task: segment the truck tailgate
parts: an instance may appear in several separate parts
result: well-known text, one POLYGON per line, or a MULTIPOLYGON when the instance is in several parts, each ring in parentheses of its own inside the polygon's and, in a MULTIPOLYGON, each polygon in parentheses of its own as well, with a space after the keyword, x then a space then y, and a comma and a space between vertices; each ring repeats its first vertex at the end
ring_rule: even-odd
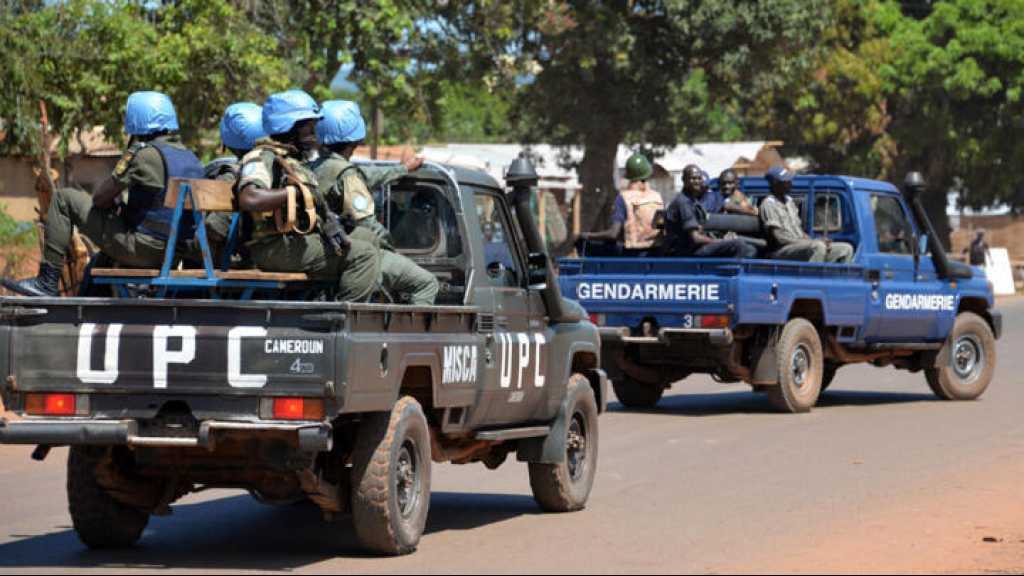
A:
POLYGON ((334 378, 337 342, 330 328, 330 315, 340 315, 335 304, 279 303, 240 302, 70 298, 66 299, 44 299, 0 298, 0 314, 4 319, 0 336, 0 374, 7 378, 8 387, 22 392, 35 390, 110 393, 253 395, 323 395, 324 383, 334 378))

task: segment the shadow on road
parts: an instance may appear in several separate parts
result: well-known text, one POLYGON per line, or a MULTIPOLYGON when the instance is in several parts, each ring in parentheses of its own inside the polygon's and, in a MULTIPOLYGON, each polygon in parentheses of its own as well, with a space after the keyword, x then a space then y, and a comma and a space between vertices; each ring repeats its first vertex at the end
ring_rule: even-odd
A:
MULTIPOLYGON (((731 414, 780 414, 771 405, 766 395, 749 391, 688 394, 676 394, 662 398, 654 409, 630 409, 617 402, 610 402, 608 406, 610 411, 615 411, 652 414, 696 416, 719 416, 731 414)), ((941 402, 937 397, 929 393, 882 392, 869 391, 828 390, 820 396, 816 409, 823 409, 831 407, 900 404, 919 402, 941 402)))
MULTIPOLYGON (((59 526, 51 533, 6 535, 16 541, 0 544, 0 568, 75 568, 182 569, 272 570, 289 571, 340 556, 355 558, 370 557, 358 545, 348 516, 332 523, 324 522, 317 508, 311 505, 270 507, 258 504, 245 494, 198 503, 177 505, 172 516, 152 519, 138 545, 125 550, 90 550, 81 543, 70 526, 59 526)), ((439 492, 431 494, 431 508, 426 530, 427 534, 453 530, 466 530, 530 514, 539 514, 540 510, 532 498, 524 495, 476 494, 439 492)))

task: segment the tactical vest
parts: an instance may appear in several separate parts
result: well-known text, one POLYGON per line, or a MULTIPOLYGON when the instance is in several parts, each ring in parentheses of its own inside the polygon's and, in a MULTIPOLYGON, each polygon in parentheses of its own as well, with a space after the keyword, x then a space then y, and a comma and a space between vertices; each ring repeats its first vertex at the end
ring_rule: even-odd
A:
POLYGON ((664 202, 659 192, 649 188, 641 189, 626 189, 621 193, 626 207, 626 219, 623 232, 625 249, 646 249, 652 247, 659 232, 654 226, 654 217, 657 211, 664 208, 664 202))
POLYGON ((233 156, 218 158, 208 163, 204 168, 204 174, 206 179, 223 179, 227 180, 230 175, 234 177, 229 179, 237 181, 240 167, 240 160, 233 156))
MULTIPOLYGON (((271 170, 271 188, 282 188, 289 184, 289 172, 297 179, 299 184, 309 192, 315 202, 321 201, 316 176, 299 160, 293 157, 288 147, 268 142, 260 142, 243 160, 243 166, 252 153, 259 154, 261 161, 271 170)), ((307 212, 307 221, 299 224, 296 230, 282 233, 279 225, 280 211, 273 211, 251 214, 253 240, 290 233, 309 233, 316 221, 314 216, 312 224, 308 222, 308 212, 311 208, 304 200, 305 194, 300 191, 297 200, 305 205, 303 212, 307 212)))
POLYGON ((375 203, 373 197, 365 183, 365 178, 359 168, 338 154, 333 153, 312 165, 322 191, 334 211, 354 222, 358 222, 375 214, 375 203), (339 183, 339 179, 350 174, 357 177, 362 186, 345 186, 339 183))
MULTIPOLYGON (((203 178, 204 174, 203 166, 198 159, 191 151, 161 143, 154 142, 149 144, 160 153, 163 162, 165 175, 163 189, 156 191, 138 186, 129 187, 128 202, 124 213, 126 221, 136 231, 161 240, 168 240, 174 209, 164 207, 167 185, 171 178, 203 178)), ((194 236, 195 226, 191 211, 185 211, 179 224, 179 233, 178 240, 186 240, 194 236)))

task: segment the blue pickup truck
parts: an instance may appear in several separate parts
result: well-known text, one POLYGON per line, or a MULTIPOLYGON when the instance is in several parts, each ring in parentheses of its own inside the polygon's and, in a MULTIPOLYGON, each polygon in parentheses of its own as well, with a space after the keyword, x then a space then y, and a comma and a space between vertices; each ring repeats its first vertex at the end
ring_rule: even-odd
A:
MULTIPOLYGON (((578 300, 601 330, 603 363, 620 401, 629 408, 653 407, 671 384, 695 373, 709 374, 723 383, 744 382, 765 393, 776 408, 793 413, 809 411, 843 365, 864 362, 924 373, 933 393, 949 401, 978 398, 991 382, 996 360, 995 342, 1001 331, 1001 314, 994 308, 993 289, 982 271, 948 259, 918 199, 924 185, 918 174, 911 174, 902 192, 890 183, 842 176, 801 176, 794 179, 791 194, 800 207, 807 234, 854 245, 855 257, 847 265, 758 259, 738 260, 683 258, 585 258, 560 261, 561 292, 578 300)), ((764 235, 755 216, 711 217, 705 228, 734 232, 763 244, 764 235)), ((757 205, 769 192, 765 178, 744 178, 741 186, 757 205)))

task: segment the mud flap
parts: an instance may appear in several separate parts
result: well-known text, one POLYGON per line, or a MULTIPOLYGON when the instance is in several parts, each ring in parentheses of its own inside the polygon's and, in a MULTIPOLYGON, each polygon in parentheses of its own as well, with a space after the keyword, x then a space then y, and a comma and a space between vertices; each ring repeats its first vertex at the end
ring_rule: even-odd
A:
POLYGON ((776 347, 782 330, 776 328, 771 330, 766 342, 758 342, 752 354, 753 366, 751 373, 751 384, 758 385, 777 385, 779 381, 778 367, 776 355, 776 347))
MULTIPOLYGON (((559 464, 565 461, 566 453, 567 428, 571 419, 571 409, 578 395, 585 393, 586 387, 574 387, 569 389, 547 436, 522 440, 518 442, 517 455, 517 461, 524 462, 550 464, 559 464)), ((594 390, 595 397, 601 392, 594 390)), ((588 373, 588 380, 593 384, 588 373)), ((603 371, 598 375, 603 377, 603 371)), ((607 381, 604 377, 605 386, 607 381)))

